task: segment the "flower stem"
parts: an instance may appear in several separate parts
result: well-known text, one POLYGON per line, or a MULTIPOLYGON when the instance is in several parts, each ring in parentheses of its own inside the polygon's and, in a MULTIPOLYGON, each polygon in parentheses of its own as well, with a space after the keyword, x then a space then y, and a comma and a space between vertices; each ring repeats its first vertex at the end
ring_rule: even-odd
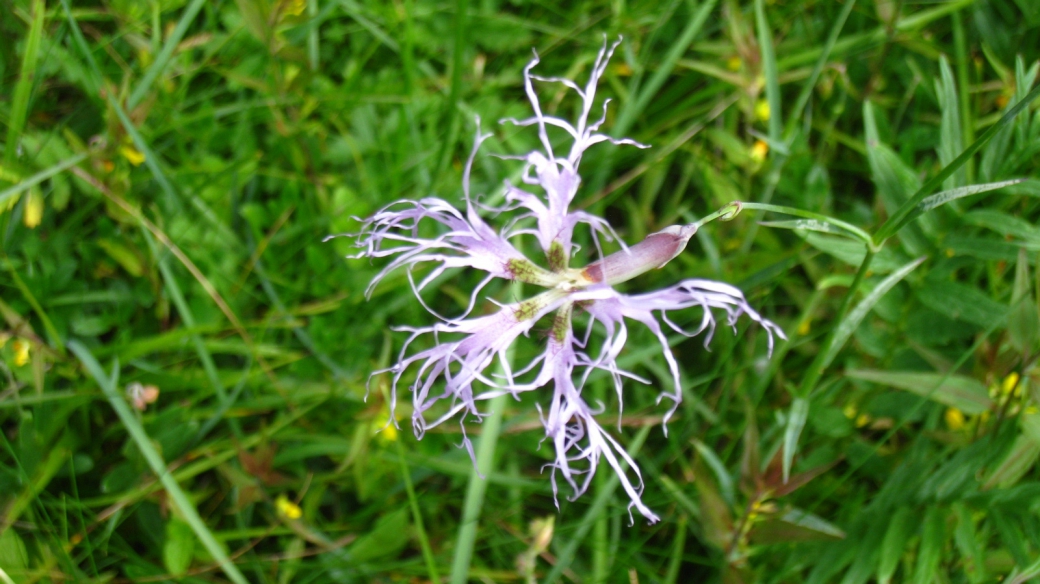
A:
POLYGON ((471 470, 453 559, 450 583, 455 584, 466 584, 473 552, 479 520, 484 500, 487 484, 486 476, 491 472, 494 452, 501 431, 502 413, 507 401, 508 395, 504 394, 491 399, 489 407, 490 413, 481 424, 482 431, 476 449, 477 466, 471 470))
POLYGON ((437 583, 441 581, 436 565, 436 561, 427 535, 418 501, 411 478, 411 473, 404 455, 404 448, 400 440, 395 440, 396 447, 403 480, 411 509, 422 553, 427 569, 428 576, 432 582, 437 583))

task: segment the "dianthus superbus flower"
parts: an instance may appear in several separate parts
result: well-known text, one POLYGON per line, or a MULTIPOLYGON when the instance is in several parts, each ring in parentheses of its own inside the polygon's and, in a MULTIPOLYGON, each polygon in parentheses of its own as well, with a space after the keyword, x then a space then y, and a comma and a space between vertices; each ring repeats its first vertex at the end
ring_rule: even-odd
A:
MULTIPOLYGON (((368 293, 391 271, 404 267, 416 297, 438 320, 429 326, 397 329, 410 333, 393 367, 372 374, 389 374, 393 408, 402 379, 408 381, 413 400, 412 425, 416 435, 456 417, 463 429, 463 445, 473 454, 464 423, 483 418, 480 403, 499 395, 541 392, 548 405, 539 408, 546 436, 556 450, 551 477, 555 494, 558 472, 579 497, 587 488, 602 457, 616 471, 633 507, 653 523, 659 519, 642 501, 641 472, 619 442, 598 423, 582 389, 593 370, 607 371, 620 400, 625 378, 640 379, 616 363, 628 337, 628 321, 640 322, 657 338, 673 379, 671 388, 659 397, 671 401, 664 418, 665 424, 681 401, 680 372, 662 325, 690 337, 704 332, 706 345, 715 331, 717 310, 731 327, 742 314, 766 328, 771 351, 774 334, 783 337, 782 331, 751 308, 739 290, 725 283, 689 278, 663 290, 635 295, 622 294, 613 287, 663 265, 681 253, 701 223, 669 227, 580 268, 571 268, 575 227, 586 225, 599 247, 599 237, 613 239, 614 233, 604 219, 570 207, 581 183, 578 169, 585 150, 601 142, 645 148, 643 144, 598 133, 606 113, 606 100, 599 118, 590 123, 597 87, 617 43, 601 48, 584 88, 569 79, 539 77, 531 72, 539 62, 537 54, 524 69, 524 86, 534 112, 531 118, 503 122, 536 128, 542 150, 506 157, 523 161, 522 185, 505 184, 505 206, 491 209, 475 204, 469 189, 472 163, 486 135, 478 132, 463 174, 462 209, 438 197, 394 202, 365 221, 356 237, 357 257, 391 259, 369 284, 368 293), (443 317, 428 308, 418 293, 448 268, 472 268, 486 274, 471 294, 469 308, 461 317, 443 317), (497 277, 544 289, 530 298, 503 305, 493 314, 469 317, 484 286, 497 277), (543 113, 534 82, 561 83, 578 94, 583 107, 574 123, 543 113), (506 355, 510 346, 544 317, 552 317, 544 352, 523 367, 515 368, 506 355), (700 322, 694 330, 683 330, 667 317, 670 311, 700 308, 700 322), (535 237, 544 256, 533 262, 513 242, 524 235, 535 237), (547 135, 549 126, 563 130, 571 138, 568 152, 556 152, 547 135), (477 211, 510 216, 505 228, 494 230, 477 211), (572 317, 583 311, 590 322, 579 335, 574 332, 572 317), (439 236, 420 236, 420 224, 440 224, 439 236), (423 264, 433 268, 420 281, 413 279, 413 268, 423 264), (594 352, 587 341, 596 330, 605 336, 594 352), (433 339, 428 349, 411 350, 419 338, 433 339), (625 472, 624 462, 631 468, 635 481, 625 472)), ((737 203, 714 216, 732 217, 740 210, 737 203)))

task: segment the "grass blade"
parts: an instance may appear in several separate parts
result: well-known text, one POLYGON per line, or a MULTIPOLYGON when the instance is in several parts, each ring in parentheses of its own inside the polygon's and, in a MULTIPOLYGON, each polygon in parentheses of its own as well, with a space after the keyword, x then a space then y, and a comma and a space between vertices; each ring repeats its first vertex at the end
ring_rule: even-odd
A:
POLYGON ((7 131, 4 155, 4 166, 11 166, 16 160, 22 132, 26 124, 31 94, 36 78, 38 56, 42 37, 43 24, 46 16, 45 4, 43 0, 33 0, 31 16, 32 20, 26 41, 19 78, 15 88, 7 120, 7 131))
POLYGON ((189 27, 201 9, 206 4, 206 0, 193 0, 185 10, 173 31, 167 39, 162 49, 132 92, 127 100, 127 108, 133 110, 145 97, 156 79, 166 67, 189 27))
POLYGON ((782 140, 782 124, 781 101, 778 77, 778 73, 773 40, 768 21, 765 14, 764 0, 756 0, 754 6, 759 47, 761 52, 763 72, 765 79, 765 87, 767 100, 769 105, 768 135, 773 144, 780 144, 782 140))

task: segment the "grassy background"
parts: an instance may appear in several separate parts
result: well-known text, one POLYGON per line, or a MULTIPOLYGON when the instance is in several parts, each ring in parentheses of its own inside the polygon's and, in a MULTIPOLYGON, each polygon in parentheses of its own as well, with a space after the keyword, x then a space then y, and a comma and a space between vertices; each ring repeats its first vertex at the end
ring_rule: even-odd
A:
MULTIPOLYGON (((763 331, 742 323, 736 335, 721 329, 708 353, 699 339, 675 341, 687 398, 664 438, 654 389, 629 383, 621 431, 612 425, 617 399, 601 379, 590 385, 608 407, 603 420, 636 453, 646 484, 644 499, 664 520, 629 527, 625 496, 603 471, 586 497, 554 505, 533 402, 508 403, 468 571, 474 581, 972 582, 1021 581, 1040 572, 1040 385, 1036 262, 1040 248, 1040 117, 1034 102, 1008 124, 997 121, 1034 87, 1040 50, 1040 6, 1031 0, 875 1, 591 0, 581 2, 292 0, 55 2, 4 0, 0 4, 0 120, 6 130, 0 174, 0 578, 4 583, 83 581, 420 582, 447 575, 466 543, 458 533, 471 464, 453 424, 417 442, 406 429, 377 433, 389 416, 381 381, 363 401, 368 373, 390 362, 405 336, 388 328, 429 322, 401 274, 388 278, 366 302, 363 290, 381 266, 342 258, 352 250, 347 238, 320 243, 392 200, 435 194, 455 202, 478 113, 495 132, 486 152, 522 152, 534 147, 534 134, 493 121, 527 114, 520 71, 536 48, 542 74, 584 78, 604 36, 625 36, 600 89, 614 99, 607 131, 654 145, 650 150, 597 148, 585 158, 579 204, 607 217, 630 244, 657 229, 704 215, 733 200, 769 202, 842 219, 874 235, 876 255, 855 238, 805 229, 785 215, 748 209, 734 221, 706 226, 681 257, 628 287, 647 291, 692 276, 733 282, 790 337, 767 361, 763 331), (1014 178, 1021 184, 954 201, 910 222, 885 243, 886 223, 913 195, 1014 178), (990 128, 1000 130, 939 186, 925 184, 990 128)), ((668 384, 664 363, 645 330, 631 337, 625 363, 641 374, 668 384)), ((474 191, 492 195, 517 167, 485 155, 477 163, 474 191)), ((430 300, 447 312, 465 304, 473 275, 453 273, 430 300)), ((548 85, 542 93, 547 109, 569 116, 574 102, 548 85)), ((535 335, 519 354, 539 348, 535 335)))

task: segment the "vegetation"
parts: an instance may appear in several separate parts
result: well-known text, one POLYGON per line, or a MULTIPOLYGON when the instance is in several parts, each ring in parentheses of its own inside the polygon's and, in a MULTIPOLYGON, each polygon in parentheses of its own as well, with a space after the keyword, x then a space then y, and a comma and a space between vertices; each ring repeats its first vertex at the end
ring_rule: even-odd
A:
MULTIPOLYGON (((1023 582, 1040 575, 1040 310, 1040 170, 1040 5, 1032 0, 856 1, 689 0, 535 1, 105 0, 99 3, 0 1, 0 140, 0 582, 467 582, 1023 582), (387 376, 369 376, 394 362, 408 334, 391 328, 431 323, 403 271, 392 272, 366 299, 366 286, 386 263, 353 258, 352 238, 322 239, 329 234, 357 232, 363 219, 394 200, 437 196, 457 203, 478 114, 492 133, 485 153, 523 153, 538 146, 535 131, 494 122, 529 115, 521 72, 536 49, 540 73, 584 80, 605 38, 624 38, 601 83, 599 96, 613 98, 604 132, 652 145, 650 149, 593 147, 583 161, 578 206, 607 219, 628 244, 670 225, 690 223, 739 200, 744 210, 731 221, 706 224, 673 262, 623 285, 628 293, 657 289, 694 276, 730 282, 789 337, 768 354, 763 328, 741 320, 734 332, 720 326, 707 352, 702 338, 670 338, 683 375, 683 402, 663 434, 657 395, 672 379, 651 332, 634 325, 620 363, 653 383, 625 382, 623 418, 609 375, 591 376, 583 391, 603 405, 602 423, 637 460, 646 486, 641 499, 662 521, 631 520, 617 478, 603 465, 583 498, 554 500, 536 395, 502 402, 500 422, 467 427, 483 458, 480 478, 453 423, 412 436, 405 378, 396 428, 389 419, 387 376)), ((435 310, 457 314, 482 276, 461 269, 438 278, 423 296, 435 310)), ((519 165, 482 154, 473 169, 473 191, 494 202, 519 165)), ((545 111, 570 118, 576 102, 560 86, 540 85, 545 111)), ((554 325, 548 319, 515 348, 520 357, 537 354, 554 325)), ((499 280, 485 288, 491 299, 510 302, 518 290, 499 280)), ((587 261, 595 248, 587 231, 578 230, 587 261)), ((697 325, 700 313, 676 315, 678 325, 697 325)))

